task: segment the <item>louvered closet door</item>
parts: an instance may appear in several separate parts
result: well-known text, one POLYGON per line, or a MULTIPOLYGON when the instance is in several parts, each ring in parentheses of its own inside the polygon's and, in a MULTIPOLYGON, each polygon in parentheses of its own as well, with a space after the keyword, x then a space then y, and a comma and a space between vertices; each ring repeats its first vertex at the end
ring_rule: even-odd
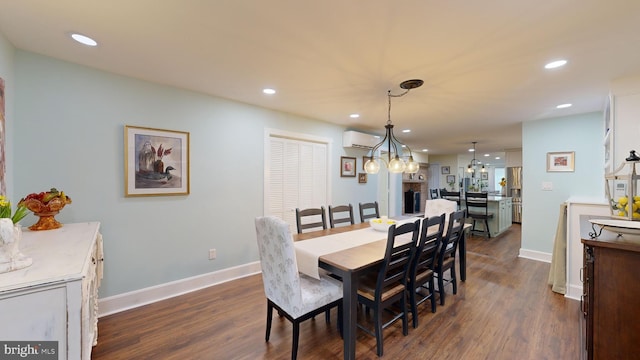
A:
POLYGON ((327 206, 327 185, 328 177, 327 144, 303 141, 271 136, 269 140, 269 148, 268 161, 265 182, 265 196, 267 215, 276 215, 290 224, 292 232, 296 232, 295 208, 302 208, 327 206))

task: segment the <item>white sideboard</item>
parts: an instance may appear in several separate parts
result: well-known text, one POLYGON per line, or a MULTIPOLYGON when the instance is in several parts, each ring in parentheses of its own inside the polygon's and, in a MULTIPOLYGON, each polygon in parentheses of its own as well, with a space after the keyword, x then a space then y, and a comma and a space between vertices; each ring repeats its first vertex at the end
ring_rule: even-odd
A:
POLYGON ((25 256, 32 258, 33 264, 29 267, 0 275, 0 339, 4 341, 58 341, 59 360, 91 359, 92 346, 97 342, 97 307, 98 289, 102 275, 103 267, 102 237, 99 231, 100 224, 96 222, 66 224, 60 229, 41 231, 31 231, 24 227, 22 242, 20 249, 25 256))
POLYGON ((566 261, 567 280, 565 297, 579 300, 583 294, 582 271, 583 265, 583 245, 580 240, 584 238, 589 239, 589 233, 592 229, 589 219, 602 218, 608 218, 611 214, 609 207, 605 199, 591 198, 578 198, 574 197, 567 200, 567 228, 566 261))

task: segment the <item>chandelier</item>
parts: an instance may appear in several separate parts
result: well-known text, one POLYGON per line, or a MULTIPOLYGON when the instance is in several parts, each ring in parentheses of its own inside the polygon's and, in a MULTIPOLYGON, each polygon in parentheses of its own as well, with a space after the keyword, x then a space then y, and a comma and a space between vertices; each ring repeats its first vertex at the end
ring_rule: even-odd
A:
MULTIPOLYGON (((467 172, 471 173, 473 178, 474 176, 475 178, 475 173, 480 163, 475 157, 476 151, 476 146, 477 142, 475 141, 471 143, 473 144, 473 150, 469 150, 473 152, 473 158, 467 168, 467 172)), ((482 164, 480 171, 482 172, 486 172, 485 166, 483 165, 482 164)))
POLYGON ((404 96, 412 89, 419 87, 423 84, 423 80, 415 79, 403 81, 400 85, 401 88, 407 90, 400 94, 391 94, 391 90, 388 90, 388 119, 385 126, 386 132, 384 138, 372 148, 369 159, 364 166, 366 174, 377 174, 380 169, 380 162, 384 163, 390 173, 400 173, 405 172, 413 174, 419 170, 419 163, 414 161, 411 150, 408 146, 401 142, 394 136, 393 131, 394 126, 391 121, 391 98, 404 96), (375 156, 376 152, 385 144, 388 151, 387 158, 375 156), (409 156, 406 162, 400 158, 400 154, 399 149, 406 148, 409 152, 409 156))

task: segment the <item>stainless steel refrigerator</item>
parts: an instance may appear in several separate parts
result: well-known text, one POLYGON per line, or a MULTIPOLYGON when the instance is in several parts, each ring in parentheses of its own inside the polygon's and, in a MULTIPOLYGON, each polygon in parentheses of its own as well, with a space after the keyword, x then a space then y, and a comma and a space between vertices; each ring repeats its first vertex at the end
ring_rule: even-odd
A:
POLYGON ((512 217, 512 222, 517 223, 521 223, 522 219, 522 167, 508 167, 506 174, 507 185, 506 186, 507 196, 512 197, 512 206, 513 210, 512 217))

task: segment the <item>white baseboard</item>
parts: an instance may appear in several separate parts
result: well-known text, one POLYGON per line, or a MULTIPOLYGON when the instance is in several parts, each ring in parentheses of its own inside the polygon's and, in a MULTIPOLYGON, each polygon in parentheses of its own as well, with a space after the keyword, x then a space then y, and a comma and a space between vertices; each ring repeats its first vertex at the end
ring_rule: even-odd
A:
POLYGON ((551 263, 552 255, 551 253, 547 253, 533 250, 522 249, 522 247, 519 252, 519 257, 549 263, 551 263))
POLYGON ((573 285, 569 284, 567 288, 567 292, 565 295, 566 298, 569 298, 580 301, 583 294, 583 289, 582 285, 573 285))
POLYGON ((99 299, 99 317, 105 316, 152 303, 219 284, 236 279, 256 274, 261 272, 260 261, 250 263, 213 272, 179 280, 109 297, 103 299, 99 299))

